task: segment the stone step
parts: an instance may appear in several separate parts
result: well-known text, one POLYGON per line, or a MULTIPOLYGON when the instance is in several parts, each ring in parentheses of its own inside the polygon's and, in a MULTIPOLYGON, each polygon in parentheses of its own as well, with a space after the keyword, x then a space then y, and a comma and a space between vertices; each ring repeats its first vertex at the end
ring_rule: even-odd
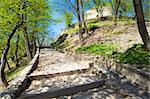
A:
POLYGON ((105 80, 101 80, 97 81, 85 84, 78 85, 70 87, 61 88, 57 88, 56 90, 49 91, 51 90, 48 91, 36 94, 37 93, 25 93, 20 97, 18 98, 21 99, 49 99, 61 96, 63 96, 75 94, 79 92, 83 92, 91 89, 98 88, 103 86, 105 82, 105 80))
POLYGON ((37 66, 37 69, 31 74, 30 75, 30 76, 43 75, 52 74, 66 72, 79 70, 86 69, 90 68, 90 65, 93 63, 90 61, 80 61, 76 62, 70 62, 64 63, 50 64, 51 65, 48 64, 44 66, 38 68, 37 66))
MULTIPOLYGON (((104 85, 105 80, 100 79, 100 78, 95 76, 95 74, 91 73, 91 71, 87 69, 85 69, 86 72, 82 73, 76 73, 72 75, 56 76, 55 77, 46 79, 46 78, 35 80, 33 80, 29 88, 24 92, 20 98, 20 99, 42 99, 40 98, 38 97, 42 97, 45 96, 45 98, 42 98, 43 99, 49 99, 51 97, 55 97, 59 96, 64 95, 74 94, 81 91, 85 91, 93 88, 97 88, 103 85, 104 85)), ((81 71, 77 71, 75 72, 79 72, 81 71)))
POLYGON ((47 78, 46 79, 55 77, 69 75, 78 74, 85 73, 89 71, 90 71, 91 68, 87 68, 85 69, 81 69, 70 71, 63 72, 55 73, 48 74, 44 73, 44 72, 37 75, 32 75, 28 76, 31 81, 35 80, 39 80, 43 79, 47 78))

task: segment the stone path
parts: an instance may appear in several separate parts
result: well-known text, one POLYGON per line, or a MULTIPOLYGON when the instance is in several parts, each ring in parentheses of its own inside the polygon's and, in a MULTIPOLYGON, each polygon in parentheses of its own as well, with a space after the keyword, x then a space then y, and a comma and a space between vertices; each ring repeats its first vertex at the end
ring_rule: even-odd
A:
POLYGON ((39 63, 36 70, 29 76, 35 76, 39 77, 40 79, 34 79, 31 83, 30 87, 24 92, 22 94, 19 99, 42 99, 51 99, 46 96, 52 94, 52 96, 56 96, 53 94, 57 94, 56 97, 52 97, 55 99, 148 99, 148 93, 144 92, 141 90, 137 89, 137 87, 133 85, 122 76, 111 70, 105 70, 101 69, 97 66, 90 66, 91 62, 92 61, 85 60, 80 57, 75 57, 67 55, 64 53, 60 53, 60 52, 49 49, 43 49, 40 54, 39 63), (98 84, 94 82, 99 82, 99 83, 104 80, 106 80, 105 83, 102 83, 100 88, 99 84, 95 87, 88 88, 91 90, 83 91, 85 92, 80 91, 73 94, 61 95, 62 96, 57 95, 61 93, 58 92, 63 92, 63 90, 67 92, 67 90, 71 90, 74 91, 72 89, 77 86, 78 90, 81 88, 87 88, 89 84, 89 86, 93 83, 98 84), (41 77, 38 75, 44 75, 60 73, 65 72, 69 74, 63 75, 61 75, 53 77, 40 78, 41 77), (76 70, 81 71, 76 73, 72 74, 68 73, 70 71, 77 71, 76 70), (87 69, 87 71, 83 72, 82 71, 82 70, 87 69), (83 87, 83 85, 86 85, 87 87, 83 87), (68 88, 73 88, 71 89, 66 89, 68 88))
POLYGON ((59 51, 55 51, 50 49, 44 49, 43 51, 42 49, 40 56, 39 63, 36 70, 30 75, 37 75, 44 74, 55 73, 66 72, 68 71, 82 69, 89 68, 88 63, 90 63, 90 61, 83 61, 73 57, 69 56, 66 55, 66 54, 58 52, 59 51))

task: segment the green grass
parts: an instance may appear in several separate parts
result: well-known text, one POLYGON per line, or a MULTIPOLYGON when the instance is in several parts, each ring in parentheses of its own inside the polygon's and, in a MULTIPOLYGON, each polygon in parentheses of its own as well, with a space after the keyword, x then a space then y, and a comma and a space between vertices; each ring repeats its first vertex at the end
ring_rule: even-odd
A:
MULTIPOLYGON (((110 21, 110 19, 102 21, 97 19, 97 18, 87 20, 87 27, 89 31, 91 31, 100 27, 108 27, 109 28, 109 26, 114 26, 114 21, 112 20, 113 18, 112 16, 110 21)), ((118 26, 123 25, 123 26, 128 25, 132 25, 136 23, 136 21, 132 19, 128 18, 121 18, 123 19, 118 19, 117 24, 118 22, 118 26)), ((78 27, 76 23, 75 26, 68 29, 63 33, 65 34, 73 34, 78 32, 78 27)), ((117 34, 121 34, 121 32, 117 32, 119 33, 115 33, 117 34)), ((109 32, 110 29, 108 29, 109 30, 105 30, 109 32)))
MULTIPOLYGON (((21 60, 20 67, 17 68, 15 66, 11 67, 11 70, 9 70, 7 69, 7 70, 5 70, 5 76, 7 81, 10 81, 19 75, 21 72, 28 65, 29 62, 28 59, 26 57, 21 60)), ((12 63, 11 63, 12 64, 12 63)), ((12 66, 12 65, 11 66, 12 66)))
POLYGON ((7 70, 5 77, 6 75, 6 80, 9 81, 10 81, 19 75, 21 72, 26 66, 23 66, 16 69, 17 68, 15 68, 9 72, 7 70))
POLYGON ((106 56, 110 57, 115 53, 117 52, 117 48, 115 44, 108 42, 104 43, 98 43, 91 45, 83 47, 80 47, 76 49, 76 52, 79 53, 86 53, 98 55, 106 56))
POLYGON ((87 23, 98 23, 100 21, 96 18, 91 19, 87 20, 87 23))
POLYGON ((146 51, 142 46, 141 44, 136 44, 132 47, 127 50, 128 51, 122 52, 118 52, 117 47, 115 44, 108 42, 106 43, 100 43, 100 44, 98 43, 91 45, 83 47, 80 47, 76 49, 76 52, 79 53, 86 53, 91 54, 104 56, 110 58, 112 58, 116 60, 116 62, 127 64, 135 64, 137 68, 141 69, 142 68, 146 69, 144 70, 149 70, 150 68, 150 52, 146 51))
POLYGON ((94 30, 98 28, 98 25, 94 23, 91 23, 87 25, 87 29, 90 31, 94 30))
POLYGON ((116 58, 118 62, 132 64, 137 64, 142 65, 142 64, 146 65, 150 65, 150 52, 146 51, 142 46, 141 44, 135 44, 133 47, 129 48, 126 52, 120 53, 118 53, 116 58))

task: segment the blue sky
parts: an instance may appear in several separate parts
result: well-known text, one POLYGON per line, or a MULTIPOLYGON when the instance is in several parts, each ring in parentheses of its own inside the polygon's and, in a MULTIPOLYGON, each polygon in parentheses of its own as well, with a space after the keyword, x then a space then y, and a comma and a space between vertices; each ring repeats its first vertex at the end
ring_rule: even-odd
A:
MULTIPOLYGON (((59 36, 61 32, 65 27, 64 20, 62 20, 60 16, 62 15, 63 10, 67 10, 65 9, 69 10, 68 9, 66 6, 62 5, 63 6, 59 5, 58 9, 60 10, 58 11, 53 11, 56 13, 52 13, 54 18, 58 18, 63 22, 56 23, 50 26, 51 33, 50 31, 49 34, 56 38, 57 36, 58 38, 58 34, 59 36)), ((127 16, 133 16, 134 13, 131 11, 132 12, 128 12, 123 15, 127 16)), ((63 0, 50 0, 51 2, 60 3, 60 5, 63 0)), ((77 20, 74 16, 73 23, 76 23, 77 21, 77 20)), ((147 7, 146 4, 142 7, 144 8, 147 7)), ((89 9, 88 7, 86 10, 89 9)))
MULTIPOLYGON (((55 11, 55 13, 53 13, 53 17, 56 18, 57 18, 61 19, 61 20, 62 22, 57 23, 50 26, 51 33, 50 31, 49 34, 55 37, 58 37, 58 34, 59 36, 61 32, 64 28, 65 30, 65 27, 64 20, 62 20, 61 17, 63 10, 68 10, 68 7, 63 5, 61 5, 63 6, 59 5, 58 10, 59 8, 59 11, 55 11)), ((61 4, 63 0, 49 0, 52 2, 58 3, 59 4, 60 3, 61 4)), ((74 15, 73 21, 72 19, 73 23, 76 23, 77 21, 77 20, 74 15)), ((72 1, 74 0, 70 0, 72 1)))

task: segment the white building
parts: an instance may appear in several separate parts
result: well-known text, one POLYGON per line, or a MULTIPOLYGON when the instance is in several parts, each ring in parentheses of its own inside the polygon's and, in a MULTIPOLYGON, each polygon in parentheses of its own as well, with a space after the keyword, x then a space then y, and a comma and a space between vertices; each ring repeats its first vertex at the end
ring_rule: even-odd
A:
POLYGON ((98 18, 96 17, 100 16, 107 17, 108 16, 112 16, 112 7, 110 6, 106 6, 108 7, 102 7, 102 11, 103 11, 102 15, 98 14, 96 10, 97 9, 94 9, 86 11, 86 19, 98 18))

